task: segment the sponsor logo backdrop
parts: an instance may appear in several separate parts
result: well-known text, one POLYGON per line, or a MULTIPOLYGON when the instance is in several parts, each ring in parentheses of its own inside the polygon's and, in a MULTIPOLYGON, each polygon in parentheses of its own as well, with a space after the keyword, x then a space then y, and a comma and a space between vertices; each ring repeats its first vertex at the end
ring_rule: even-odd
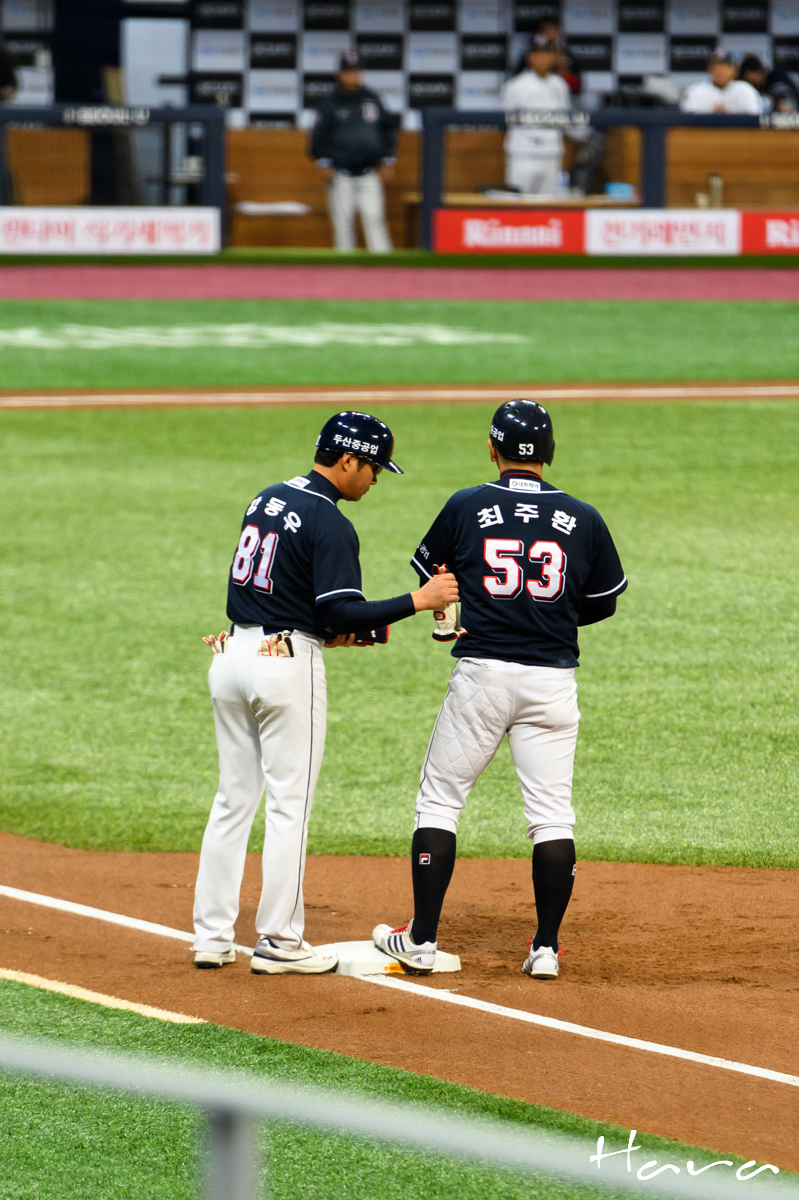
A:
POLYGON ((583 96, 589 107, 616 86, 618 76, 670 71, 680 87, 703 76, 708 53, 721 41, 736 53, 757 52, 768 64, 799 73, 799 0, 618 0, 237 0, 193 0, 191 7, 192 64, 205 78, 193 90, 193 101, 213 103, 220 91, 228 94, 231 104, 264 115, 263 97, 283 119, 292 109, 285 97, 293 94, 295 121, 306 124, 318 96, 316 76, 335 72, 342 48, 359 46, 368 72, 392 72, 390 108, 405 115, 405 125, 418 128, 417 110, 428 95, 436 102, 478 107, 484 94, 489 108, 498 106, 501 83, 518 65, 531 33, 542 18, 560 19, 563 38, 584 76, 583 96), (253 90, 247 77, 251 71, 296 71, 294 89, 283 78, 275 89, 263 78, 253 90), (497 84, 467 78, 496 72, 497 84))

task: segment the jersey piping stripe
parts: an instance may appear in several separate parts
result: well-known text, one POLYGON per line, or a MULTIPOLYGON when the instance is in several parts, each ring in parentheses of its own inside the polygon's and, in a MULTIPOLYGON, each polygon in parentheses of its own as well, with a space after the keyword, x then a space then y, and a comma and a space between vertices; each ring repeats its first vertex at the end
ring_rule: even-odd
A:
POLYGON ((359 596, 364 599, 363 593, 356 589, 338 589, 333 591, 316 596, 316 602, 318 603, 324 599, 335 595, 346 594, 359 596))
POLYGON ((424 574, 429 580, 433 577, 420 562, 414 556, 411 561, 411 565, 414 566, 424 574))
POLYGON ((601 593, 591 594, 586 594, 584 598, 601 598, 613 594, 623 587, 627 581, 626 574, 620 583, 610 590, 601 593))
POLYGON ((336 503, 328 497, 322 494, 307 488, 303 488, 286 480, 285 485, 301 492, 306 495, 313 495, 323 499, 329 503, 334 507, 336 507, 336 503))
POLYGON ((312 784, 314 748, 314 684, 315 648, 312 646, 309 660, 310 670, 310 729, 308 770, 303 820, 303 829, 297 873, 297 886, 294 909, 288 923, 298 939, 298 949, 302 949, 303 941, 302 933, 298 933, 294 928, 293 923, 298 909, 302 904, 302 884, 310 803, 313 792, 312 784))

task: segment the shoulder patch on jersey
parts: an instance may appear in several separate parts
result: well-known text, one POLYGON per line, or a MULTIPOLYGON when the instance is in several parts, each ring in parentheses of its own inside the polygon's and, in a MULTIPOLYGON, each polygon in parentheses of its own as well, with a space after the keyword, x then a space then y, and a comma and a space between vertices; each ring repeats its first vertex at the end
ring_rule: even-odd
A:
POLYGON ((511 478, 508 485, 510 490, 518 491, 541 492, 541 482, 537 480, 531 480, 515 478, 511 478))
POLYGON ((304 489, 310 485, 310 480, 304 476, 298 476, 284 482, 288 485, 304 489))

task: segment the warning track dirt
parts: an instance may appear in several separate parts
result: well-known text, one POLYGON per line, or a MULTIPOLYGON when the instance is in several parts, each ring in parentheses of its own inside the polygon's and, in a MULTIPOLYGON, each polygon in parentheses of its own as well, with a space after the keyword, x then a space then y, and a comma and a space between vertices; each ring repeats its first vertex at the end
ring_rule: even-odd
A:
POLYGON ((17 392, 0 395, 0 409, 18 410, 88 408, 284 406, 319 404, 341 406, 394 403, 405 404, 429 404, 498 403, 521 396, 543 403, 638 403, 799 400, 799 381, 772 382, 715 383, 555 384, 476 385, 463 387, 418 385, 383 387, 291 387, 204 391, 196 390, 118 392, 107 390, 96 392, 63 389, 57 392, 17 392))

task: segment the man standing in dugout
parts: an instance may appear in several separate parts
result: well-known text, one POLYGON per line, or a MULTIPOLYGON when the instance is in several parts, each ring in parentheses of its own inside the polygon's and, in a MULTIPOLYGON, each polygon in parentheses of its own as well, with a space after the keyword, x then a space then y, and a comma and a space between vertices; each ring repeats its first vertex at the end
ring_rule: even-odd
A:
POLYGON ((356 211, 360 214, 367 247, 371 252, 390 252, 393 247, 386 222, 383 183, 391 177, 395 162, 395 121, 384 107, 378 95, 363 85, 358 51, 348 51, 341 57, 337 88, 320 106, 311 138, 311 154, 327 182, 328 205, 334 232, 335 249, 348 252, 357 248, 354 225, 356 211))
POLYGON ((455 863, 457 823, 474 785, 507 735, 523 797, 528 837, 533 843, 532 874, 538 925, 521 971, 538 980, 558 977, 559 928, 571 896, 576 867, 572 778, 579 719, 575 674, 579 653, 577 628, 611 618, 627 582, 608 528, 596 509, 542 480, 544 466, 551 464, 555 449, 551 418, 543 407, 527 399, 503 403, 490 422, 489 452, 500 478, 454 493, 415 552, 412 563, 421 579, 434 579, 440 571, 454 572, 460 592, 464 629, 460 623, 457 603, 435 614, 437 640, 453 640, 456 663, 422 769, 412 846, 413 919, 406 926, 377 925, 372 934, 377 948, 416 971, 430 972, 435 966, 439 917, 455 863))

